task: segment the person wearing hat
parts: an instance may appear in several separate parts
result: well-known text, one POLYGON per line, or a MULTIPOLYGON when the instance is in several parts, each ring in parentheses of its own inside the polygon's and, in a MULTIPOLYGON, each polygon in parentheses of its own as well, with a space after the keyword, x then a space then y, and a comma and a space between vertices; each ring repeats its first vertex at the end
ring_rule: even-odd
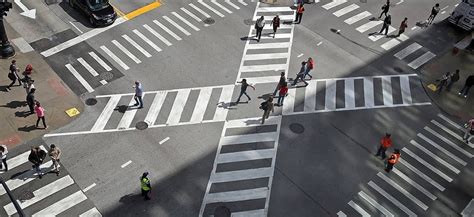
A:
POLYGON ((380 146, 375 156, 381 156, 382 158, 382 160, 386 158, 386 150, 392 146, 391 134, 387 133, 386 134, 383 138, 382 138, 380 142, 380 146))
POLYGON ((388 173, 392 170, 394 165, 399 161, 400 157, 400 151, 399 149, 395 149, 393 153, 391 154, 386 163, 386 166, 385 171, 388 173))
POLYGON ((149 196, 151 189, 150 181, 148 177, 147 177, 149 173, 145 171, 140 179, 141 183, 141 192, 144 197, 145 200, 150 200, 151 198, 149 196))

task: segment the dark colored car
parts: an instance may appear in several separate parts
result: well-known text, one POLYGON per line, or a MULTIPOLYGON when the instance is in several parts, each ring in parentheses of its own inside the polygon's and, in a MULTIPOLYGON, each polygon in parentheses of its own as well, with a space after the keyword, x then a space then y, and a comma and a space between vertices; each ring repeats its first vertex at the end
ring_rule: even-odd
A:
POLYGON ((109 4, 108 0, 68 0, 71 7, 79 9, 89 18, 89 22, 94 26, 102 26, 109 25, 113 23, 117 17, 117 15, 113 7, 109 4))

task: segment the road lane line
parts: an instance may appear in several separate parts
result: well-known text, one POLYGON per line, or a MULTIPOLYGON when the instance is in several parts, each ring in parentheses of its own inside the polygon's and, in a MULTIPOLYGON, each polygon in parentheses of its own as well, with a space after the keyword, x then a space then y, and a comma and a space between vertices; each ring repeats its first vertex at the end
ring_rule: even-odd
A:
MULTIPOLYGON (((293 21, 295 17, 294 15, 279 15, 279 17, 282 23, 285 21, 293 21)), ((268 24, 273 20, 274 16, 264 16, 264 21, 268 24)), ((257 21, 261 16, 255 16, 254 18, 253 16, 253 21, 257 21)))
POLYGON ((305 88, 304 107, 304 111, 312 111, 316 110, 316 100, 317 86, 317 82, 315 81, 308 81, 309 85, 305 88))
POLYGON ((32 217, 52 216, 56 216, 60 214, 70 208, 78 204, 87 199, 86 195, 81 191, 78 191, 58 201, 51 205, 32 215, 32 217))
POLYGON ((441 129, 455 138, 462 142, 464 141, 462 137, 456 133, 444 126, 438 122, 434 120, 432 120, 431 123, 432 123, 441 129))
POLYGON ((107 71, 111 71, 113 69, 105 63, 106 62, 102 60, 97 54, 93 52, 89 52, 89 55, 94 59, 107 71))
POLYGON ((268 188, 266 187, 261 187, 263 188, 248 189, 244 190, 230 191, 225 192, 213 193, 208 194, 206 198, 205 199, 204 204, 214 203, 219 202, 223 202, 221 203, 240 201, 257 199, 266 198, 268 193, 268 188))
POLYGON ((146 116, 144 120, 149 126, 153 126, 158 116, 161 109, 167 93, 163 91, 161 91, 156 93, 154 99, 146 116))
POLYGON ((87 192, 88 191, 97 185, 95 184, 97 183, 93 183, 87 187, 83 189, 83 192, 87 192))
POLYGON ((97 211, 97 207, 96 209, 95 207, 85 212, 78 216, 81 217, 102 217, 102 216, 98 210, 97 211))
POLYGON ((352 11, 357 9, 358 7, 359 9, 359 6, 355 4, 351 4, 351 5, 345 7, 333 13, 336 17, 339 17, 352 11))
POLYGON ((266 168, 251 169, 241 170, 231 171, 215 173, 211 175, 210 180, 213 183, 220 183, 225 182, 238 181, 263 178, 269 177, 273 175, 273 170, 270 166, 266 168))
POLYGON ((401 60, 402 59, 406 58, 409 55, 421 48, 422 48, 422 46, 415 42, 406 47, 395 54, 393 55, 396 57, 401 60))
POLYGON ((68 63, 65 66, 71 73, 81 84, 86 90, 90 93, 94 92, 94 90, 90 85, 77 71, 72 65, 68 63))
POLYGON ((216 160, 218 164, 224 163, 237 162, 263 159, 272 158, 275 154, 275 150, 273 149, 261 149, 259 150, 243 151, 228 153, 219 154, 216 160))
POLYGON ((336 109, 336 80, 327 80, 326 83, 325 103, 325 110, 332 111, 336 109))
POLYGON ((403 151, 423 165, 431 170, 438 175, 444 179, 449 182, 453 182, 451 181, 454 180, 447 175, 438 169, 421 158, 408 149, 407 148, 403 148, 402 151, 403 151))
POLYGON ((399 201, 389 194, 384 190, 377 185, 372 181, 369 181, 368 185, 370 186, 380 194, 383 196, 399 208, 411 217, 416 217, 417 215, 410 210, 399 201))
POLYGON ((392 39, 388 41, 381 45, 382 48, 388 51, 389 50, 398 45, 399 43, 400 45, 400 41, 396 39, 392 39))
POLYGON ((394 169, 392 171, 407 182, 408 183, 410 184, 421 192, 423 193, 432 200, 436 200, 437 198, 436 196, 431 193, 426 189, 411 179, 406 175, 396 168, 392 168, 394 169))
POLYGON ((249 119, 240 119, 230 120, 226 121, 225 125, 226 129, 232 128, 251 127, 267 125, 278 125, 281 119, 281 116, 269 116, 269 117, 265 122, 263 125, 258 121, 260 117, 257 117, 249 119))
POLYGON ((333 1, 322 6, 322 8, 326 9, 327 10, 328 10, 335 7, 345 3, 348 1, 346 0, 333 0, 333 1))
POLYGON ((241 8, 239 7, 233 3, 229 0, 226 0, 224 1, 232 7, 238 10, 241 8))
POLYGON ((82 57, 77 59, 78 61, 79 62, 94 76, 98 76, 99 75, 96 70, 92 67, 91 67, 82 57))
POLYGON ((179 123, 185 105, 188 99, 190 91, 190 89, 186 89, 184 90, 178 91, 178 92, 175 99, 170 113, 168 117, 168 119, 166 123, 168 125, 175 125, 179 123))
POLYGON ((350 25, 354 24, 355 23, 372 15, 370 12, 366 11, 362 12, 345 20, 344 22, 350 25))
POLYGON ((262 12, 291 12, 294 10, 289 7, 260 7, 258 8, 257 9, 257 13, 262 12))
POLYGON ((85 33, 79 29, 73 22, 69 21, 69 22, 74 28, 80 32, 80 34, 81 34, 85 33))
POLYGON ((229 85, 222 87, 222 89, 218 103, 218 107, 217 107, 214 115, 213 120, 226 120, 228 111, 228 104, 230 104, 234 88, 234 85, 229 85))
POLYGON ((124 53, 131 58, 134 62, 138 64, 141 63, 141 60, 140 60, 128 50, 122 45, 117 41, 116 40, 112 40, 112 43, 117 47, 124 53))
POLYGON ((288 94, 285 98, 285 104, 284 102, 283 107, 282 114, 287 114, 292 113, 294 112, 294 108, 295 100, 296 89, 293 88, 288 90, 288 94))
POLYGON ((365 107, 370 108, 374 107, 374 99, 373 82, 373 78, 364 78, 364 95, 365 107))
POLYGON ((243 57, 245 61, 254 60, 259 60, 274 59, 278 59, 289 58, 289 55, 286 51, 285 53, 272 53, 254 54, 248 54, 243 57))
POLYGON ((435 131, 428 127, 424 127, 424 129, 440 139, 444 142, 452 147, 458 151, 462 153, 468 157, 471 158, 473 157, 473 154, 470 153, 446 138, 435 131))
POLYGON ((131 69, 127 66, 127 65, 112 52, 105 46, 100 46, 101 49, 108 55, 118 64, 125 70, 131 69))
POLYGON ((176 28, 185 34, 185 35, 189 36, 192 34, 190 33, 178 24, 168 17, 166 16, 164 16, 162 17, 176 28))
POLYGON ((202 22, 202 20, 198 17, 186 9, 182 7, 180 9, 184 12, 189 16, 198 22, 202 22))
POLYGON ((221 17, 225 17, 223 14, 218 11, 202 1, 203 0, 198 0, 198 4, 199 2, 200 4, 216 14, 221 17))
POLYGON ((347 217, 347 216, 344 212, 340 211, 337 213, 338 217, 347 217))
POLYGON ((148 58, 152 57, 151 56, 151 54, 149 53, 142 47, 127 35, 122 35, 123 38, 133 46, 145 56, 148 58))
POLYGON ((165 26, 163 24, 156 20, 153 20, 153 22, 166 32, 174 38, 179 41, 183 40, 181 39, 183 38, 181 38, 165 26))
POLYGON ((393 98, 391 82, 391 78, 389 77, 383 77, 382 79, 383 97, 383 101, 384 105, 391 106, 393 105, 393 98))
POLYGON ((204 16, 204 17, 208 18, 212 17, 211 16, 198 7, 191 3, 189 5, 204 16))
POLYGON ((437 116, 449 123, 456 128, 462 131, 466 130, 460 125, 451 120, 445 116, 441 114, 438 114, 437 116))
POLYGON ((298 55, 297 58, 299 58, 305 54, 302 53, 298 55))
MULTIPOLYGON (((268 83, 278 83, 280 78, 280 76, 265 76, 261 77, 247 77, 247 83, 251 84, 268 83)), ((286 102, 286 99, 285 100, 286 102)))
POLYGON ((411 62, 407 65, 414 69, 418 69, 421 66, 429 61, 436 56, 435 54, 429 51, 427 51, 422 55, 411 62))
POLYGON ((363 33, 383 23, 383 21, 377 20, 375 21, 370 21, 356 28, 356 30, 360 32, 361 33, 363 33))
POLYGON ((199 94, 198 98, 195 105, 190 121, 192 123, 198 123, 202 122, 205 112, 206 108, 207 110, 208 103, 210 99, 212 92, 212 88, 207 87, 205 88, 201 88, 199 94))
POLYGON ((400 159, 399 162, 406 167, 411 170, 416 174, 422 178, 426 181, 428 182, 438 189, 438 190, 443 191, 445 190, 445 188, 437 182, 432 179, 428 176, 413 166, 406 161, 402 159, 400 159))
POLYGON ((232 14, 232 11, 231 11, 219 3, 215 0, 211 0, 212 3, 219 7, 223 10, 230 14, 232 14))
POLYGON ((160 141, 159 144, 160 145, 164 144, 164 143, 170 139, 170 137, 166 137, 166 138, 160 141))
POLYGON ((133 31, 135 34, 149 45, 158 52, 160 52, 163 50, 159 47, 148 38, 140 32, 138 30, 134 29, 133 31))
MULTIPOLYGON (((130 128, 130 126, 138 110, 138 108, 132 108, 136 102, 133 96, 129 103, 127 109, 123 115, 117 127, 117 129, 125 129, 130 128)), ((145 95, 145 93, 143 93, 142 97, 146 96, 145 95)))
POLYGON ((184 18, 177 13, 176 12, 172 12, 173 15, 179 19, 184 23, 188 25, 190 27, 196 31, 200 31, 200 29, 199 28, 195 26, 184 18))
POLYGON ((145 24, 142 26, 146 29, 152 34, 159 39, 165 44, 168 46, 170 46, 173 44, 170 42, 160 34, 157 32, 152 28, 146 24, 145 24))
POLYGON ((391 179, 385 175, 380 172, 376 175, 379 177, 390 185, 394 188, 396 189, 424 210, 426 211, 428 208, 428 206, 421 201, 409 192, 403 188, 391 179))
POLYGON ((414 103, 412 101, 411 91, 410 87, 409 76, 400 76, 400 85, 401 89, 402 99, 403 104, 410 104, 414 103))
POLYGON ((434 159, 445 166, 446 167, 455 173, 458 174, 460 173, 460 170, 450 164, 439 157, 435 154, 424 147, 420 145, 420 144, 413 140, 411 140, 410 143, 414 146, 421 150, 434 159))
POLYGON ((360 197, 364 199, 370 204, 374 207, 376 208, 386 216, 389 217, 394 217, 394 215, 388 211, 385 207, 380 204, 375 200, 364 192, 362 191, 361 190, 358 194, 360 197))
POLYGON ((122 96, 112 96, 107 103, 99 117, 97 119, 94 125, 91 130, 91 132, 95 132, 104 130, 104 128, 110 118, 116 107, 121 97, 122 96))
POLYGON ((423 134, 419 133, 418 132, 417 136, 424 140, 429 144, 433 146, 445 154, 464 166, 468 165, 466 164, 468 163, 459 158, 455 155, 442 147, 438 144, 425 136, 423 134))
POLYGON ((360 214, 364 217, 369 217, 372 216, 368 213, 362 208, 358 205, 359 204, 354 203, 352 200, 348 202, 349 205, 360 214))
POLYGON ((249 5, 243 1, 245 0, 237 0, 239 3, 245 6, 249 5))
POLYGON ((355 94, 354 83, 354 79, 350 79, 344 79, 344 83, 345 103, 345 108, 352 109, 350 108, 355 108, 355 94))
POLYGON ((121 165, 121 168, 124 168, 133 162, 130 160, 125 163, 121 165))
POLYGON ((270 132, 266 133, 249 134, 245 135, 227 136, 221 138, 219 142, 221 146, 237 144, 241 144, 258 142, 262 142, 275 141, 276 136, 278 135, 274 132, 270 132))

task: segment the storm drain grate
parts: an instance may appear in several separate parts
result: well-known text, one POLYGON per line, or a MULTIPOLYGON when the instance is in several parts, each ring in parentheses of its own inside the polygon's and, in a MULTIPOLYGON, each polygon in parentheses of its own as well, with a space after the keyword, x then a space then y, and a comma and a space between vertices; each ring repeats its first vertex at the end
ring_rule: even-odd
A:
POLYGON ((93 105, 97 104, 97 99, 93 98, 88 98, 85 102, 85 104, 89 106, 93 106, 93 105))
POLYGON ((214 24, 215 22, 215 20, 211 18, 206 18, 206 20, 205 18, 203 22, 206 24, 214 24))
POLYGON ((298 123, 291 123, 289 127, 292 132, 297 134, 301 134, 303 133, 305 129, 304 129, 303 125, 302 125, 298 123))
POLYGON ((113 76, 114 75, 110 72, 104 72, 99 75, 102 80, 104 80, 108 81, 112 80, 113 76))
POLYGON ((18 200, 23 201, 32 199, 34 196, 33 192, 29 191, 24 191, 18 198, 18 200))
POLYGON ((141 122, 136 123, 135 128, 136 126, 136 129, 140 130, 144 130, 148 128, 148 123, 144 121, 139 121, 141 122))

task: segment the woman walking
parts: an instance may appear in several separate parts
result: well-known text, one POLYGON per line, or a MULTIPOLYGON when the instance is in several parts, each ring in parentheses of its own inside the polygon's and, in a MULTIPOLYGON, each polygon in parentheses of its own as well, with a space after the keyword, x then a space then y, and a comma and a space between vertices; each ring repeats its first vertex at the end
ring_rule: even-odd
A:
POLYGON ((283 106, 284 99, 287 95, 288 91, 288 86, 286 82, 280 87, 279 91, 279 95, 277 103, 278 106, 283 106))
POLYGON ((36 128, 38 128, 39 122, 41 119, 44 127, 44 129, 46 129, 48 128, 45 121, 45 113, 44 113, 45 111, 43 107, 41 106, 40 102, 36 102, 35 108, 34 108, 38 118, 36 122, 36 128))
POLYGON ((271 24, 273 27, 273 37, 274 39, 277 31, 277 30, 280 26, 280 19, 278 15, 276 15, 273 19, 271 24))
POLYGON ((261 103, 260 109, 261 108, 264 112, 262 118, 262 123, 263 125, 265 121, 269 116, 271 110, 272 114, 274 111, 273 98, 271 95, 265 102, 261 103))
POLYGON ((59 163, 61 154, 61 150, 53 144, 50 145, 50 150, 48 151, 48 155, 51 157, 53 165, 52 163, 53 170, 51 170, 57 174, 55 175, 59 176, 60 173, 59 168, 59 163))

